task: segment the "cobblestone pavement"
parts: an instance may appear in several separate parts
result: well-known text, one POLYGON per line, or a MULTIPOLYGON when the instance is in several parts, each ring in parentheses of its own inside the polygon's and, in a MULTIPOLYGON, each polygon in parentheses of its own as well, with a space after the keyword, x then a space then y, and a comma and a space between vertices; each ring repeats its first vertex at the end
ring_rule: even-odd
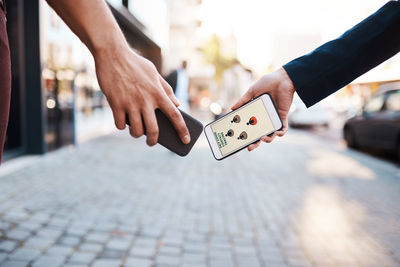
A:
POLYGON ((189 157, 179 158, 161 147, 147 148, 142 140, 129 139, 126 132, 103 137, 74 148, 67 148, 48 154, 19 170, 0 175, 0 266, 43 266, 47 267, 66 266, 134 266, 235 267, 300 266, 400 266, 400 169, 394 165, 330 143, 323 139, 306 133, 292 130, 288 135, 272 144, 266 145, 251 153, 244 151, 220 162, 214 160, 203 136, 189 157))

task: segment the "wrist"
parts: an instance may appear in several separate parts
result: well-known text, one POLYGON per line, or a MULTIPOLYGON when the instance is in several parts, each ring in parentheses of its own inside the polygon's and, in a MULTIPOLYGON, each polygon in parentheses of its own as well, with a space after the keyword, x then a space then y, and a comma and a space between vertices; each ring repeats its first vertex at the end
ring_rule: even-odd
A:
POLYGON ((296 90, 294 85, 290 77, 286 71, 283 67, 280 67, 277 71, 277 72, 279 76, 280 86, 287 89, 288 89, 293 95, 296 90))
POLYGON ((110 37, 104 38, 101 40, 96 40, 92 42, 93 44, 90 49, 91 52, 95 60, 99 58, 115 58, 118 54, 123 53, 125 53, 129 51, 131 52, 132 51, 129 46, 122 33, 118 34, 117 32, 116 34, 112 34, 110 37))

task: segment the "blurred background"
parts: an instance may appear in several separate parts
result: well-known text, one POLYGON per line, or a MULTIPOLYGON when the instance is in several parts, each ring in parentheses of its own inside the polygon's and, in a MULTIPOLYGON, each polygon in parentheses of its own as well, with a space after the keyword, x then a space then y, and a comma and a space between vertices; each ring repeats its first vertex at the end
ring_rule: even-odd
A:
MULTIPOLYGON (((194 114, 207 117, 208 113, 217 116, 228 111, 231 105, 261 76, 274 70, 292 59, 309 52, 321 44, 338 36, 380 7, 386 1, 291 1, 279 3, 268 1, 213 1, 177 0, 127 1, 111 0, 109 4, 133 49, 153 62, 165 77, 181 67, 183 61, 187 61, 186 74, 189 79, 188 85, 184 86, 185 93, 179 92, 180 98, 194 114)), ((42 154, 70 144, 77 144, 113 131, 112 117, 106 101, 97 84, 93 60, 88 50, 44 1, 28 4, 14 0, 9 6, 8 22, 13 65, 12 109, 6 144, 6 159, 26 154, 42 154)), ((306 129, 340 139, 345 120, 359 113, 363 106, 373 94, 391 89, 399 89, 400 57, 395 56, 314 107, 307 111, 299 98, 295 98, 290 123, 292 127, 315 126, 326 126, 326 129, 306 129)))
MULTIPOLYGON (((87 49, 43 0, 27 1, 7 1, 8 30, 12 59, 12 103, 0 183, 3 197, 0 202, 0 261, 6 266, 57 266, 72 264, 105 266, 218 266, 400 266, 400 210, 400 174, 398 166, 400 155, 400 55, 393 57, 310 109, 296 96, 290 111, 289 122, 291 128, 287 136, 252 153, 243 152, 220 163, 215 162, 203 136, 187 159, 177 158, 160 147, 146 148, 143 139, 132 140, 127 132, 117 133, 108 104, 97 83, 93 59, 87 49), (39 235, 41 228, 52 231, 54 235, 39 235), (65 254, 49 253, 54 246, 65 254), (135 249, 135 240, 141 240, 140 245, 139 253, 135 249), (87 237, 101 231, 94 240, 87 237), (159 164, 151 163, 155 157, 159 164)), ((169 81, 175 77, 175 92, 186 110, 205 124, 229 111, 231 106, 256 80, 293 59, 340 35, 383 5, 385 0, 289 1, 233 0, 108 0, 108 4, 133 50, 153 62, 161 74, 169 81)))

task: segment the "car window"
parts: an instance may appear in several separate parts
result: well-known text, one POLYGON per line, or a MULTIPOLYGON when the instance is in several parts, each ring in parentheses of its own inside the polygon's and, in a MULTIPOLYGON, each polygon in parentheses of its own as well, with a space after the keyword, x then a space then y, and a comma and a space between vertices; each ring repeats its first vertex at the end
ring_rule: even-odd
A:
POLYGON ((400 90, 399 90, 392 93, 390 93, 386 101, 386 109, 392 111, 400 111, 400 90))
POLYGON ((384 99, 383 95, 379 95, 372 98, 368 101, 364 107, 364 111, 367 112, 376 112, 381 110, 384 103, 384 99))

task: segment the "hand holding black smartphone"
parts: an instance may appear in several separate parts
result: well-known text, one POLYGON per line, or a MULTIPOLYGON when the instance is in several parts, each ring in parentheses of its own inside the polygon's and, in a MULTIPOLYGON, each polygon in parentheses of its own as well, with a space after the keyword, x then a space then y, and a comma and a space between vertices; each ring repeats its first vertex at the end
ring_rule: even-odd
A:
MULTIPOLYGON (((173 152, 181 156, 185 156, 189 153, 199 137, 203 129, 202 123, 188 114, 178 109, 182 115, 190 134, 191 140, 189 144, 183 144, 180 138, 173 125, 169 119, 160 109, 156 109, 155 113, 159 130, 158 143, 173 152)), ((130 125, 128 116, 126 119, 127 125, 130 125)), ((146 135, 146 131, 144 128, 145 133, 146 135)))

